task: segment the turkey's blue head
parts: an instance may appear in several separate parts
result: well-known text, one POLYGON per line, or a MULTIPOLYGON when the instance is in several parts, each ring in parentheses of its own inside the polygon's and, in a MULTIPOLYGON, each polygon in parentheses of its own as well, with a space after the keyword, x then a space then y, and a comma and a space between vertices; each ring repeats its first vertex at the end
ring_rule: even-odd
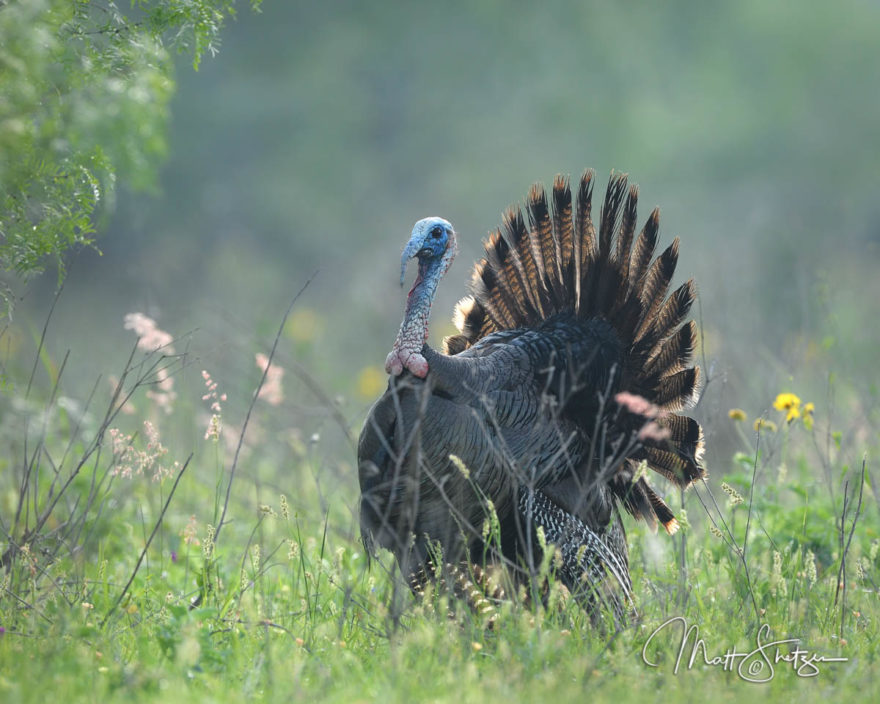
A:
POLYGON ((414 225, 410 239, 402 253, 401 260, 401 287, 404 282, 407 263, 410 258, 418 258, 420 263, 420 273, 424 276, 435 267, 439 269, 442 263, 442 270, 438 271, 440 277, 445 273, 455 255, 455 235, 452 225, 446 220, 437 216, 421 219, 414 225))
POLYGON ((401 256, 401 287, 404 282, 407 262, 413 258, 418 258, 418 274, 408 297, 403 321, 393 347, 386 360, 386 371, 397 376, 406 368, 419 378, 426 376, 428 369, 427 363, 421 352, 428 335, 428 320, 431 306, 438 282, 446 272, 455 256, 457 249, 454 229, 447 220, 437 217, 429 217, 418 221, 413 228, 411 236, 401 256))

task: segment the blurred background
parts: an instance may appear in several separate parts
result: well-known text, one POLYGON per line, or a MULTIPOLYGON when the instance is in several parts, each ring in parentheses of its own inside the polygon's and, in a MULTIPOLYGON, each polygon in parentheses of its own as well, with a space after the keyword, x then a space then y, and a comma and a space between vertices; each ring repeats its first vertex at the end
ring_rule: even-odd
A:
MULTIPOLYGON (((440 288, 431 323, 434 344, 451 331, 450 316, 487 232, 498 224, 504 207, 523 199, 531 183, 594 167, 603 186, 612 170, 628 172, 641 189, 640 221, 658 204, 662 209, 661 243, 682 238, 678 280, 693 276, 699 286, 707 391, 697 413, 708 429, 709 467, 724 470, 736 441, 727 411, 742 406, 752 417, 768 410, 778 391, 791 390, 816 403, 817 416, 843 406, 871 447, 878 441, 870 419, 876 413, 880 234, 880 89, 880 7, 876 2, 780 3, 750 0, 734 3, 447 2, 443 3, 265 2, 262 13, 243 12, 224 30, 222 50, 195 72, 181 56, 172 110, 170 154, 154 194, 120 192, 115 213, 98 242, 102 255, 87 249, 74 259, 49 332, 48 351, 57 362, 70 349, 66 383, 85 395, 95 378, 124 362, 134 338, 123 326, 123 315, 137 310, 183 341, 192 362, 179 376, 198 407, 204 368, 230 397, 226 419, 241 421, 259 377, 254 353, 267 352, 290 299, 314 273, 282 334, 277 363, 286 369, 284 403, 262 412, 262 422, 325 445, 349 500, 356 490, 353 450, 338 429, 341 420, 356 435, 369 405, 385 386, 382 364, 399 326, 406 292, 398 287, 399 255, 415 220, 431 214, 448 218, 460 234, 460 256, 440 288)), ((16 322, 37 340, 57 282, 51 272, 17 289, 16 322)), ((181 422, 184 443, 201 441, 203 431, 181 422)))

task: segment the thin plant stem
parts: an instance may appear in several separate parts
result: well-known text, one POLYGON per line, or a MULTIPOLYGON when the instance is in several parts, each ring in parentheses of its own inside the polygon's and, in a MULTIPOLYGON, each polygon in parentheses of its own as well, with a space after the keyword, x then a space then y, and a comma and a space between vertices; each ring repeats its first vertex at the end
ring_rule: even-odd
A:
POLYGON ((147 541, 127 582, 115 601, 102 620, 99 627, 103 629, 110 617, 118 607, 134 580, 153 540, 163 522, 164 516, 168 508, 180 482, 193 457, 191 453, 178 473, 162 509, 147 541))

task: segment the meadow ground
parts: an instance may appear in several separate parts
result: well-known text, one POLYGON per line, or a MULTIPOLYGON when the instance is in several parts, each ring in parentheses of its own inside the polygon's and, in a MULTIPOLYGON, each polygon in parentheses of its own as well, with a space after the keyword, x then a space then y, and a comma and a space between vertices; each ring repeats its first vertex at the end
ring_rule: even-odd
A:
MULTIPOLYGON (((114 378, 100 380, 83 399, 65 395, 67 357, 55 358, 34 336, 30 363, 5 368, 0 421, 0 528, 0 700, 5 701, 249 701, 512 701, 722 701, 772 697, 792 701, 861 701, 878 688, 878 640, 878 506, 862 456, 869 450, 863 422, 790 393, 768 392, 768 415, 733 408, 724 419, 741 439, 741 449, 685 497, 672 496, 683 527, 673 538, 626 520, 639 619, 619 632, 600 632, 554 582, 545 607, 506 602, 482 616, 438 593, 418 602, 399 586, 389 553, 369 561, 359 540, 354 510, 358 493, 351 433, 336 400, 314 387, 311 403, 336 424, 335 431, 307 437, 286 423, 283 370, 258 356, 255 369, 264 372, 259 394, 236 415, 228 409, 223 381, 202 370, 186 353, 186 341, 165 334, 143 315, 125 320, 140 341, 114 378), (682 647, 683 624, 675 616, 698 629, 682 647)), ((385 382, 381 373, 368 370, 349 382, 367 397, 385 382)))

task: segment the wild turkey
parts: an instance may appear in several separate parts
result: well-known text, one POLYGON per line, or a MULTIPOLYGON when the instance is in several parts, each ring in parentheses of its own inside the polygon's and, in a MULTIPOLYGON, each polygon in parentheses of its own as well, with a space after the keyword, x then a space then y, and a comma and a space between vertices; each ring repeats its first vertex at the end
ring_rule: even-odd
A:
POLYGON ((653 490, 640 469, 647 466, 683 488, 701 477, 702 431, 697 421, 677 413, 693 404, 698 396, 699 369, 692 365, 697 327, 685 320, 696 294, 691 280, 666 297, 678 258, 678 239, 654 259, 660 212, 655 209, 636 238, 637 186, 627 187, 626 175, 611 175, 596 231, 591 215, 592 170, 581 177, 574 208, 568 179, 556 176, 550 204, 541 185, 532 186, 527 199, 527 223, 520 209, 513 206, 485 243, 486 256, 475 265, 469 295, 458 303, 453 319, 460 333, 445 339, 443 354, 426 345, 428 316, 437 285, 456 254, 456 234, 448 221, 436 217, 418 221, 401 258, 401 284, 408 259, 418 258, 418 276, 408 297, 404 319, 385 368, 391 375, 387 390, 370 411, 359 440, 360 520, 365 546, 389 548, 415 591, 446 566, 506 563, 521 582, 534 575, 542 556, 540 526, 545 543, 557 546, 556 571, 568 589, 595 613, 608 608, 619 621, 626 618, 632 591, 625 534, 617 506, 655 527, 658 521, 672 534, 678 527, 672 511, 653 490), (486 531, 497 516, 496 531, 486 531))

